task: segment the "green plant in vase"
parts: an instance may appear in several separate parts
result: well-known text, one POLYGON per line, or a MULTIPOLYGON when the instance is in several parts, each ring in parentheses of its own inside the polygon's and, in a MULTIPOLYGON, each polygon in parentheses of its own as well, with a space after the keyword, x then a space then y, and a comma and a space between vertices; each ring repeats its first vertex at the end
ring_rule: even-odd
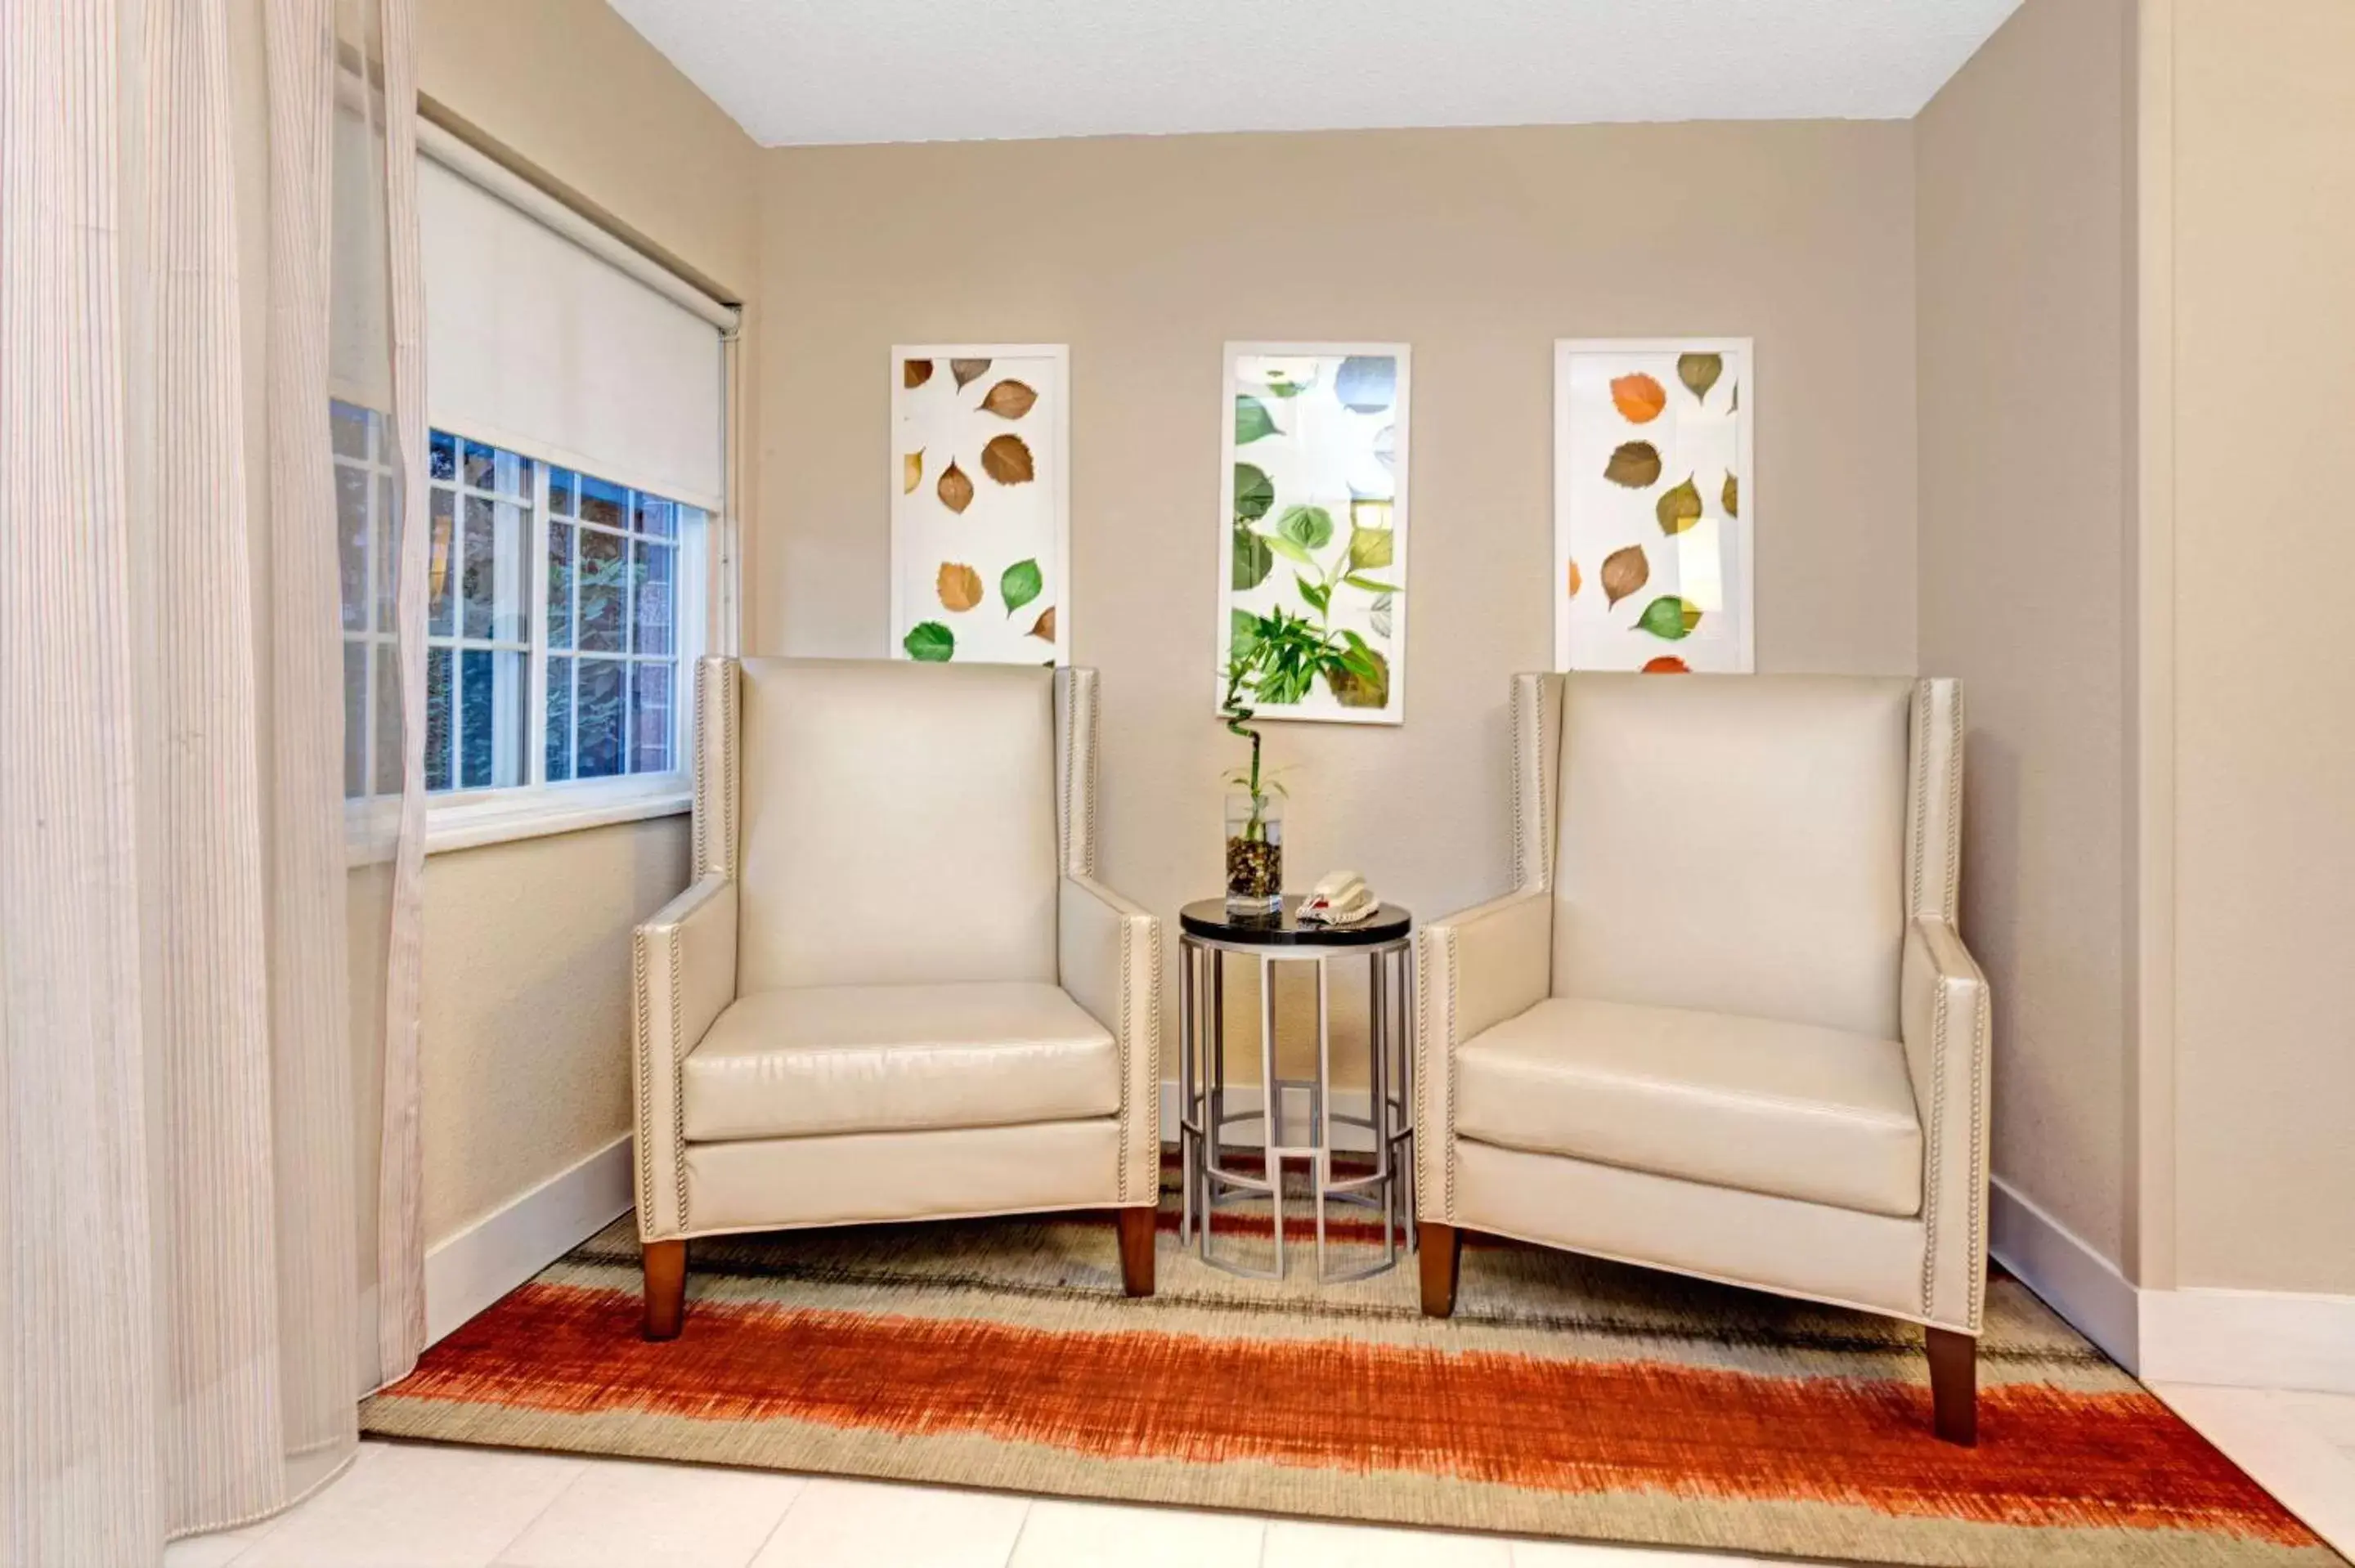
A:
POLYGON ((1231 914, 1268 915, 1282 907, 1282 784, 1263 769, 1263 736, 1254 722, 1257 705, 1298 704, 1320 676, 1329 680, 1373 680, 1381 674, 1369 647, 1352 632, 1337 632, 1278 608, 1263 617, 1233 609, 1221 713, 1230 732, 1250 743, 1249 766, 1231 771, 1224 779, 1240 792, 1228 797, 1226 817, 1227 906, 1231 914))

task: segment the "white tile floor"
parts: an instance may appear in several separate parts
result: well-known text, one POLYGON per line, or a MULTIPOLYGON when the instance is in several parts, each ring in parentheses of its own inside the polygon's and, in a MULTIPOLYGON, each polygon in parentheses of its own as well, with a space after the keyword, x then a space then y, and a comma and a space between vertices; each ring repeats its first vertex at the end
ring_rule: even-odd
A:
MULTIPOLYGON (((1749 1559, 1370 1528, 1241 1515, 1090 1504, 1000 1494, 480 1449, 367 1442, 349 1471, 297 1509, 259 1527, 175 1543, 166 1568, 1725 1568, 1749 1559)), ((2344 1553, 2355 1558, 2355 1396, 2163 1385, 2159 1394, 2344 1553)))
POLYGON ((2168 1404, 2349 1560, 2355 1561, 2355 1394, 2257 1390, 2157 1383, 2152 1388, 2168 1404))

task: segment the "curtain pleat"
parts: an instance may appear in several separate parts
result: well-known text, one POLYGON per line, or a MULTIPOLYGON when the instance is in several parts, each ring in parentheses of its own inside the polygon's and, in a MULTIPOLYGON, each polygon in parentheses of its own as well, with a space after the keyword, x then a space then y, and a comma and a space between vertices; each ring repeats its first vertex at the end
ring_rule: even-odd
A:
MULTIPOLYGON (((421 654, 402 659, 404 789, 394 867, 385 990, 383 1114, 378 1225, 379 1350, 383 1380, 389 1383, 412 1370, 426 1343, 419 1035, 425 820, 422 782, 427 677, 421 654)), ((425 452, 424 294, 418 218, 413 15, 410 0, 378 0, 385 101, 400 109, 384 121, 393 433, 400 460, 400 567, 397 618, 402 649, 422 651, 426 635, 429 552, 425 452)))
POLYGON ((161 1437, 172 1522, 245 1518, 272 1505, 282 1492, 272 1096, 255 646, 247 459, 249 394, 240 292, 237 175, 231 151, 228 17, 226 0, 176 0, 149 10, 145 106, 147 343, 144 366, 149 413, 147 467, 153 504, 134 524, 134 601, 143 607, 136 734, 143 802, 140 868, 154 880, 142 905, 150 933, 148 1060, 155 1077, 156 1255, 165 1391, 161 1437))
POLYGON ((357 1319, 357 1245, 347 910, 341 726, 318 718, 342 710, 341 586, 336 537, 320 522, 336 514, 323 418, 330 397, 336 37, 332 0, 270 0, 265 37, 271 124, 268 359, 270 606, 266 692, 272 725, 268 927, 276 960, 270 972, 271 1033, 279 1042, 336 1042, 342 1049, 282 1049, 272 1059, 272 1131, 282 1169, 305 1174, 277 1184, 279 1349, 291 1490, 301 1490, 356 1440, 354 1327, 357 1319))
POLYGON ((0 577, 0 1521, 11 1564, 140 1563, 160 1530, 142 990, 133 654, 127 575, 121 143, 116 81, 125 41, 112 0, 0 6, 0 519, 8 556, 0 577))
POLYGON ((228 1526, 282 1509, 350 1457, 361 1382, 353 1062, 384 1035, 389 1069, 384 1201, 406 1215, 408 1241, 380 1248, 382 1320, 363 1328, 372 1348, 396 1320, 422 1343, 421 1252, 414 1244, 417 943, 422 825, 421 724, 391 726, 405 761, 389 923, 353 953, 346 844, 344 577, 327 412, 348 390, 329 364, 337 289, 365 280, 387 328, 376 335, 399 515, 398 638, 385 647, 412 714, 422 707, 425 527, 408 0, 46 0, 0 5, 0 1568, 156 1563, 165 1537, 228 1526), (360 266, 339 252, 337 92, 357 79, 379 129, 360 266))

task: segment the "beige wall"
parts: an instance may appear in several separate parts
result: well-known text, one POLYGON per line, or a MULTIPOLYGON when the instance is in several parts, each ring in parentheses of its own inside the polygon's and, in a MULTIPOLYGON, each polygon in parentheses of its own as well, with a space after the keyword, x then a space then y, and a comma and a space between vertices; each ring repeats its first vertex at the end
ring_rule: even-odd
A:
POLYGON ((1916 121, 1920 467, 1920 640, 1922 669, 1964 679, 1968 715, 1963 929, 1990 980, 1995 1006, 1995 1171, 2114 1262, 2127 1259, 2129 1199, 2128 704, 2133 508, 2132 0, 2028 0, 1916 121))
POLYGON ((436 855, 428 863, 421 1035, 426 1235, 442 1238, 609 1142, 631 1125, 630 984, 632 928, 686 885, 689 854, 687 818, 675 817, 436 855))
POLYGON ((757 176, 759 149, 737 125, 605 4, 570 0, 419 0, 420 90, 734 291, 751 291, 757 268, 760 213, 750 195, 757 176))
POLYGON ((1188 137, 773 150, 764 155, 762 503, 746 646, 768 653, 881 656, 888 652, 888 348, 896 341, 1050 341, 1071 344, 1073 657, 1104 674, 1104 868, 1110 881, 1165 914, 1220 885, 1220 776, 1238 752, 1211 715, 1220 495, 1221 343, 1229 338, 1401 339, 1414 345, 1411 687, 1404 727, 1275 725, 1269 751, 1291 782, 1291 881, 1346 863, 1431 916, 1498 893, 1508 877, 1504 705, 1508 674, 1545 665, 1550 650, 1550 341, 1558 336, 1744 333, 1757 338, 1760 553, 1756 643, 1761 669, 1904 673, 1915 668, 1913 131, 1902 123, 1796 123, 1188 137))
POLYGON ((2336 603, 2355 576, 2355 539, 2342 498, 2355 426, 2355 6, 2343 0, 2173 0, 2171 417, 2174 543, 2176 1255, 2181 1284, 2355 1293, 2355 1028, 2344 974, 2355 948, 2355 663, 2336 603))
MULTIPOLYGON (((593 1152, 629 1128, 629 929, 686 885, 687 821, 681 816, 434 855, 428 861, 421 1035, 426 1237, 432 1244, 593 1152)), ((419 10, 421 92, 748 302, 748 323, 757 311, 758 151, 749 138, 606 5, 565 0, 424 0, 419 10)), ((739 392, 748 407, 757 394, 749 381, 739 392)))

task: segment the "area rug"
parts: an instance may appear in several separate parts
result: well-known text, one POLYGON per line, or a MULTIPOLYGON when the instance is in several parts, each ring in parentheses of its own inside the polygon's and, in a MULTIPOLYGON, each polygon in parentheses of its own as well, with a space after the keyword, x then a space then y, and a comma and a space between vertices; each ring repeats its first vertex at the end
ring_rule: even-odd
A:
MULTIPOLYGON (((1967 1451, 1934 1439, 1919 1330, 1881 1319, 1502 1242, 1466 1245, 1456 1317, 1438 1322, 1418 1313, 1413 1264, 1364 1283, 1316 1286, 1305 1246, 1281 1285, 1213 1272, 1178 1245, 1174 1193, 1165 1193, 1156 1298, 1122 1296, 1110 1215, 1070 1215, 759 1235, 693 1244, 686 1331, 670 1344, 639 1338, 638 1247, 626 1217, 431 1350, 413 1374, 366 1404, 361 1424, 375 1435, 982 1487, 1039 1493, 1869 1563, 2067 1568, 2068 1564, 2343 1566, 2341 1560, 2162 1404, 2009 1277, 1991 1282, 1981 1358, 1980 1445, 1967 1451)), ((1380 1233, 1361 1223, 1333 1231, 1328 1261, 1338 1271, 1367 1260, 1380 1233)), ((1271 1227, 1248 1213, 1224 1224, 1263 1263, 1271 1227)))

